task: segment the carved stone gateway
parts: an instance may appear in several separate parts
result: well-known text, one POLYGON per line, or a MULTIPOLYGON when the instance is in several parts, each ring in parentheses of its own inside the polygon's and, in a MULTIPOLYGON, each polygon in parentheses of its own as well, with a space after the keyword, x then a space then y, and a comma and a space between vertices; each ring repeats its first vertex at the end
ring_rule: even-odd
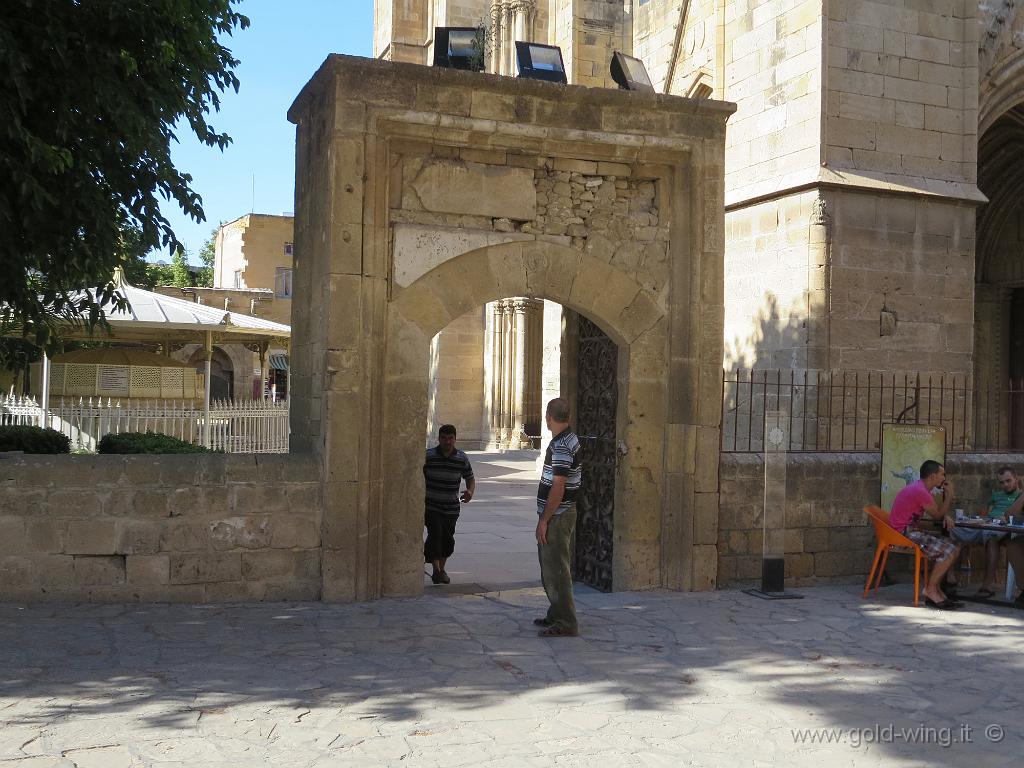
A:
POLYGON ((614 406, 596 411, 612 438, 611 481, 601 493, 614 503, 610 569, 614 589, 711 589, 716 584, 718 477, 723 308, 723 155, 729 104, 552 84, 332 55, 301 93, 288 115, 297 127, 295 294, 309 299, 293 303, 292 448, 320 455, 324 468, 323 599, 348 601, 422 593, 423 438, 427 416, 430 339, 463 313, 501 299, 548 299, 578 313, 611 339, 617 351, 614 406))

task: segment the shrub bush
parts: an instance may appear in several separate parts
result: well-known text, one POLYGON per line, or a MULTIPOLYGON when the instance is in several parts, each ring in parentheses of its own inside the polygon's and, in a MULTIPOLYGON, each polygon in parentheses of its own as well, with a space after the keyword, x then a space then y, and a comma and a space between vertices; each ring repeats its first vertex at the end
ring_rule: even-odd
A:
POLYGON ((53 429, 23 425, 15 426, 0 426, 0 451, 22 451, 27 454, 55 454, 70 453, 70 441, 67 436, 53 429))
POLYGON ((164 434, 148 431, 144 433, 133 433, 107 434, 98 443, 97 452, 101 454, 180 454, 209 452, 209 449, 164 434))

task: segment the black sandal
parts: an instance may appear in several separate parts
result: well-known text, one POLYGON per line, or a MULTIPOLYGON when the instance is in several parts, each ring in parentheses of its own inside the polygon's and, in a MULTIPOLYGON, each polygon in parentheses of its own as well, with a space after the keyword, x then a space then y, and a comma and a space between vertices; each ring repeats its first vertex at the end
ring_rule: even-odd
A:
POLYGON ((537 634, 541 637, 549 638, 558 637, 578 637, 578 630, 564 628, 552 625, 542 630, 537 634))

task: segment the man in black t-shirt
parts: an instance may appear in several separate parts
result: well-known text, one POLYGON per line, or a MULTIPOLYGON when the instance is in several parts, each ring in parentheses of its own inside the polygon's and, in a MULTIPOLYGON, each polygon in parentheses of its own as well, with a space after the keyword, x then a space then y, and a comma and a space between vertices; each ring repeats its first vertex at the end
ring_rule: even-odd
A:
POLYGON ((454 551, 454 534, 460 511, 460 503, 467 503, 472 499, 475 489, 475 480, 467 454, 455 447, 456 429, 452 424, 445 424, 438 429, 439 445, 427 450, 423 470, 426 488, 425 499, 425 523, 427 535, 424 547, 424 561, 432 564, 433 570, 431 577, 433 584, 450 583, 450 579, 445 570, 446 561, 454 551), (464 479, 467 487, 460 495, 459 490, 464 479))

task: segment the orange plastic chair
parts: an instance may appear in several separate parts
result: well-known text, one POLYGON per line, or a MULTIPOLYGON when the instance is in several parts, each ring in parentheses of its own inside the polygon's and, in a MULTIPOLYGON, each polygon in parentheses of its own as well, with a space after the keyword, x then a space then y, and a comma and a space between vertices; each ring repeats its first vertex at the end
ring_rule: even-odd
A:
POLYGON ((889 514, 878 506, 864 506, 864 510, 875 527, 877 546, 871 570, 868 576, 863 595, 865 599, 872 588, 877 591, 890 552, 901 554, 913 554, 915 559, 914 568, 914 606, 919 605, 920 581, 923 566, 923 575, 926 583, 928 579, 929 569, 929 561, 923 554, 919 546, 889 525, 889 514))

